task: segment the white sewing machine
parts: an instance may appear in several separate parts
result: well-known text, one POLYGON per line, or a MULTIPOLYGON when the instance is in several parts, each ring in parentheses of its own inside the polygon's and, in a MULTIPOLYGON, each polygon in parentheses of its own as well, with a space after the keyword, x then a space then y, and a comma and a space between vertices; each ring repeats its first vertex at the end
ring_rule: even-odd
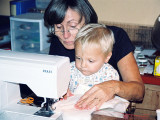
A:
POLYGON ((34 114, 42 110, 41 107, 32 106, 19 104, 20 99, 22 99, 20 93, 19 83, 26 84, 36 95, 40 97, 57 99, 64 95, 66 93, 68 86, 70 78, 70 65, 69 58, 67 57, 58 56, 54 56, 42 54, 27 53, 21 52, 17 52, 2 50, 0 50, 0 119, 7 120, 27 120, 31 119, 38 120, 46 120, 50 119, 57 120, 61 119, 61 113, 56 113, 56 109, 50 117, 43 117, 43 115, 36 115, 34 114))

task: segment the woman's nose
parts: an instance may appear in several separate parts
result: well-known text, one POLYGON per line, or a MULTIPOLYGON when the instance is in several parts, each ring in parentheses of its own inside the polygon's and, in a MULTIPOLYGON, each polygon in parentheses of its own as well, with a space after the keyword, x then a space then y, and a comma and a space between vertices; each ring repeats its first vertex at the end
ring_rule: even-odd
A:
POLYGON ((71 34, 68 30, 64 30, 66 31, 63 31, 63 36, 66 40, 67 39, 71 36, 71 34))

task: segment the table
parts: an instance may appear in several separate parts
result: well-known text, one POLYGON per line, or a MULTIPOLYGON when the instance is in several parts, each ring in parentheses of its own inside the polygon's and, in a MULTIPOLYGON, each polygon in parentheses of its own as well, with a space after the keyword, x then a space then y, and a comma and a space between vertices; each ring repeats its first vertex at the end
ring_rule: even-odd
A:
MULTIPOLYGON (((122 117, 115 117, 111 115, 96 114, 92 114, 91 116, 91 120, 155 120, 158 118, 156 116, 152 115, 143 115, 129 114, 124 114, 124 116, 122 117)), ((114 113, 113 114, 114 116, 114 113)))
POLYGON ((135 108, 136 108, 134 113, 140 115, 138 114, 147 115, 154 115, 155 117, 156 113, 156 110, 159 109, 160 109, 160 77, 149 74, 143 74, 145 75, 141 75, 143 81, 145 86, 145 93, 144 98, 142 102, 136 102, 135 104, 135 108))

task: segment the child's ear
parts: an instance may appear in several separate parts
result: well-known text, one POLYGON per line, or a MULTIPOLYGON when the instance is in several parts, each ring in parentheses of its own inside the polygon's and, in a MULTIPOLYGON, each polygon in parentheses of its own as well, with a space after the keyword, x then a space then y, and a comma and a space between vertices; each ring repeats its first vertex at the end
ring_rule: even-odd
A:
POLYGON ((112 52, 109 52, 105 60, 105 63, 109 63, 108 62, 112 55, 112 52))

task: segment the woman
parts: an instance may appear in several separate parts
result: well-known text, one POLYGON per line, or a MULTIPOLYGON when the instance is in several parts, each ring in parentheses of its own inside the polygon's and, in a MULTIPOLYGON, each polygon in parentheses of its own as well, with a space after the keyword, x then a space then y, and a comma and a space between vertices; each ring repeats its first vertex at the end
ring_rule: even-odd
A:
MULTIPOLYGON (((115 39, 115 44, 114 44, 112 56, 109 62, 119 73, 122 81, 117 81, 113 80, 101 83, 94 86, 82 96, 75 106, 80 109, 85 109, 94 107, 95 105, 99 108, 104 102, 110 100, 116 95, 117 95, 131 101, 139 101, 143 99, 144 91, 144 85, 141 78, 136 62, 133 55, 134 47, 131 42, 128 36, 124 30, 120 28, 112 26, 106 26, 113 31, 115 39)), ((45 12, 44 17, 45 24, 51 32, 51 44, 49 54, 52 55, 68 56, 70 59, 70 61, 74 61, 75 59, 74 40, 79 29, 83 26, 89 23, 98 23, 98 18, 96 13, 90 4, 88 0, 52 0, 48 6, 45 12)))

